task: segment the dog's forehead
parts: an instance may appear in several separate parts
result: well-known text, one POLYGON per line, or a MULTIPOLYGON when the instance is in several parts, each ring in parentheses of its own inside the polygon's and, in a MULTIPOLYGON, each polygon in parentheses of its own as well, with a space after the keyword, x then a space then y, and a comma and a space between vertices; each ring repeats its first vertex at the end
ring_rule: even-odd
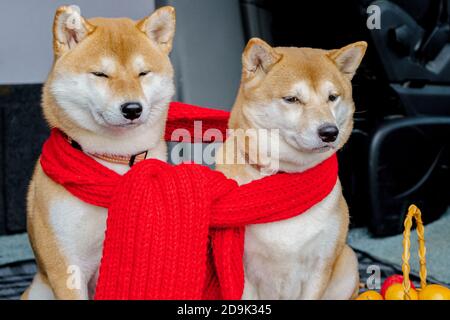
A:
POLYGON ((272 80, 276 82, 279 87, 283 90, 289 90, 306 96, 314 94, 328 94, 334 91, 339 91, 340 82, 339 79, 339 72, 336 66, 327 56, 325 50, 306 48, 277 48, 277 51, 283 55, 283 57, 278 65, 275 65, 272 80), (278 80, 283 78, 283 82, 278 80))
POLYGON ((116 68, 116 62, 114 58, 112 57, 107 56, 103 56, 100 60, 101 67, 104 72, 108 74, 111 73, 115 72, 116 68))
POLYGON ((95 27, 94 31, 70 51, 70 54, 64 56, 58 60, 58 66, 71 70, 76 73, 82 73, 102 70, 105 74, 115 74, 128 75, 148 71, 170 75, 174 72, 167 54, 161 50, 156 43, 137 27, 137 22, 127 18, 92 18, 87 21, 95 27))
POLYGON ((98 65, 101 70, 105 73, 110 74, 114 73, 124 67, 129 67, 133 70, 142 70, 149 66, 148 65, 145 60, 143 55, 139 54, 134 54, 130 55, 126 61, 128 65, 124 66, 122 62, 113 54, 102 55, 99 57, 99 61, 98 65))
POLYGON ((328 95, 332 93, 336 93, 338 90, 337 86, 330 80, 324 79, 318 80, 314 83, 305 79, 303 79, 293 83, 291 92, 305 100, 309 100, 312 97, 316 95, 328 95))
POLYGON ((137 54, 133 56, 132 55, 131 62, 134 68, 139 69, 145 68, 146 64, 144 56, 140 54, 137 54))
POLYGON ((97 27, 97 28, 93 34, 91 44, 93 48, 93 53, 98 52, 101 56, 105 52, 112 53, 123 63, 130 63, 134 64, 136 59, 136 55, 145 56, 154 53, 155 49, 150 45, 150 41, 146 38, 145 34, 136 27, 136 22, 130 19, 124 18, 95 18, 89 21, 97 27))
POLYGON ((303 100, 309 100, 311 97, 312 92, 312 88, 310 84, 307 80, 298 80, 300 81, 296 82, 292 85, 292 89, 293 95, 300 97, 303 100))

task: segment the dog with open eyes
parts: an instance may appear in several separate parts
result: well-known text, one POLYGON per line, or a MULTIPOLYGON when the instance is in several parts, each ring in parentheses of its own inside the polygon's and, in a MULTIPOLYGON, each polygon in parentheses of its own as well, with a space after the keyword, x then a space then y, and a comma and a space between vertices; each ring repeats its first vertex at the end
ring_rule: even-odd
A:
MULTIPOLYGON (((234 145, 237 137, 249 129, 264 130, 279 129, 278 171, 287 173, 302 172, 317 165, 328 158, 345 144, 352 132, 354 107, 351 81, 365 53, 367 46, 366 42, 357 42, 335 50, 325 50, 309 48, 298 48, 272 47, 262 40, 255 38, 250 40, 243 54, 243 70, 240 89, 229 120, 229 129, 235 129, 218 152, 216 169, 241 184, 245 184, 275 172, 268 165, 267 153, 259 154, 264 148, 257 149, 255 159, 249 159, 248 143, 234 145), (234 159, 234 163, 225 163, 225 159, 234 159)), ((244 256, 245 280, 243 299, 349 299, 357 295, 359 282, 357 256, 346 243, 349 221, 348 209, 338 180, 331 193, 320 202, 301 215, 282 221, 264 224, 251 225, 246 227, 244 256)))

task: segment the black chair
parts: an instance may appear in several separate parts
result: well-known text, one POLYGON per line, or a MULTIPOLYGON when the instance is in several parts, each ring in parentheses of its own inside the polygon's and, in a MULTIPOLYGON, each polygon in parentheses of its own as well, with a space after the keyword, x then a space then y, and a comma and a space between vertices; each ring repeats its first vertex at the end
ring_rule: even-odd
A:
POLYGON ((241 4, 246 37, 261 36, 275 45, 335 48, 354 41, 365 40, 369 42, 369 50, 353 82, 356 107, 354 131, 351 138, 339 155, 341 180, 352 218, 352 226, 369 226, 374 235, 382 236, 401 232, 404 215, 409 204, 414 202, 423 209, 425 222, 433 221, 443 213, 449 204, 448 171, 448 146, 450 106, 450 83, 449 0, 396 0, 388 1, 356 0, 348 1, 344 7, 341 2, 309 1, 287 5, 273 0, 242 0, 241 4), (370 30, 366 27, 367 7, 374 4, 380 9, 381 29, 370 30))
POLYGON ((443 213, 449 204, 449 143, 447 139, 450 135, 450 23, 449 16, 450 0, 438 0, 434 1, 376 1, 372 3, 380 8, 381 16, 381 30, 374 29, 370 31, 372 39, 391 87, 401 100, 405 112, 399 119, 388 119, 376 128, 370 143, 369 160, 369 180, 372 215, 370 226, 375 235, 385 235, 399 232, 402 228, 403 214, 410 203, 415 203, 423 209, 425 222, 433 221, 443 213))
POLYGON ((49 130, 43 118, 40 106, 42 84, 34 85, 8 85, 0 86, 0 212, 0 234, 11 234, 25 231, 26 225, 26 203, 25 199, 29 183, 36 161, 39 156, 43 142, 48 136, 49 130))

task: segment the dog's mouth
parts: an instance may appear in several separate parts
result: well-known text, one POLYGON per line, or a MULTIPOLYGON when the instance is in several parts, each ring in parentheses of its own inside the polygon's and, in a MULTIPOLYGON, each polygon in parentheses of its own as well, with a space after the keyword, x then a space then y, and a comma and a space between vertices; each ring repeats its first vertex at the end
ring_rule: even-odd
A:
POLYGON ((300 151, 306 153, 324 153, 336 148, 336 146, 332 143, 324 143, 320 145, 316 146, 309 146, 302 142, 301 138, 297 135, 296 135, 292 137, 294 139, 288 139, 286 140, 291 146, 300 151))
POLYGON ((124 124, 110 125, 113 127, 126 128, 130 128, 131 126, 131 128, 139 126, 142 123, 131 121, 133 122, 129 122, 124 124))
POLYGON ((334 146, 330 145, 323 145, 325 146, 316 147, 311 149, 311 152, 316 153, 321 153, 326 152, 332 149, 334 149, 334 146))
POLYGON ((139 126, 143 123, 142 119, 129 120, 121 121, 115 122, 117 121, 112 121, 106 117, 105 116, 104 114, 99 112, 98 114, 97 112, 97 118, 101 121, 97 121, 98 123, 104 127, 112 129, 128 129, 135 128, 139 126))

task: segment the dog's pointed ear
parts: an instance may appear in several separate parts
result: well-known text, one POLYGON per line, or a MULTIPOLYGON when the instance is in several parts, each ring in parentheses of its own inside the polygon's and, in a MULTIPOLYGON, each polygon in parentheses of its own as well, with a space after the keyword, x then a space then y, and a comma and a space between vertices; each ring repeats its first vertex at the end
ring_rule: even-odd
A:
POLYGON ((57 9, 54 20, 53 27, 53 43, 54 53, 57 57, 71 50, 90 34, 95 31, 95 27, 85 20, 81 15, 80 7, 73 5, 70 6, 62 6, 57 9))
POLYGON ((353 77, 363 58, 367 48, 367 44, 365 41, 355 42, 340 49, 330 50, 327 55, 334 61, 341 72, 347 77, 351 80, 353 77))
POLYGON ((282 58, 282 55, 278 53, 268 44, 264 41, 258 38, 252 38, 248 43, 245 49, 242 57, 244 74, 247 77, 252 77, 261 73, 265 74, 269 72, 272 67, 282 58))
POLYGON ((165 6, 155 11, 154 13, 138 22, 137 27, 148 36, 151 41, 153 42, 167 54, 171 52, 176 26, 176 18, 175 9, 170 6, 165 6))

